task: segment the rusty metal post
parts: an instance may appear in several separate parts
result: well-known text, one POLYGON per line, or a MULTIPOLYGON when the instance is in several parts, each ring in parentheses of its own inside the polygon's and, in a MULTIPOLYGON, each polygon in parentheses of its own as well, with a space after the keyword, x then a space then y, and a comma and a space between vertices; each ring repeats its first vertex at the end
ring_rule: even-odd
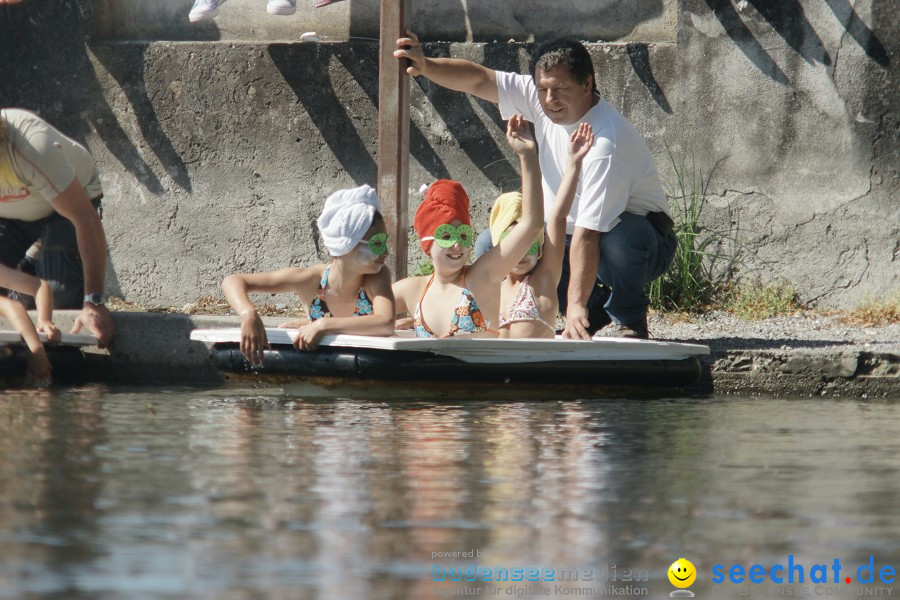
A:
POLYGON ((381 0, 380 34, 378 131, 378 191, 390 240, 391 256, 390 266, 395 279, 406 278, 408 250, 408 216, 409 146, 409 103, 410 79, 405 72, 408 61, 400 61, 393 56, 397 38, 404 37, 411 15, 411 0, 381 0))

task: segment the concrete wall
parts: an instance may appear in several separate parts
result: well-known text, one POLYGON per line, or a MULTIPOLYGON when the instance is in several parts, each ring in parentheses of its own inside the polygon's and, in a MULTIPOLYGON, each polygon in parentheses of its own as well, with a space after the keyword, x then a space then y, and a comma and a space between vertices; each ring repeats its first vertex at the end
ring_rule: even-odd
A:
POLYGON ((898 75, 900 16, 895 2, 827 0, 816 2, 789 2, 689 0, 682 5, 674 92, 677 96, 675 125, 698 136, 704 165, 718 164, 711 187, 716 221, 735 220, 748 251, 748 261, 766 277, 782 276, 801 288, 805 300, 826 305, 848 305, 898 289, 900 238, 900 159, 898 75))
MULTIPOLYGON (((375 180, 377 76, 377 44, 365 40, 317 45, 282 42, 312 29, 338 38, 377 36, 377 1, 346 0, 318 10, 307 0, 293 17, 266 16, 263 0, 228 0, 215 23, 190 28, 185 22, 190 0, 30 1, 0 10, 0 105, 34 109, 89 146, 101 165, 106 196, 104 217, 110 248, 109 290, 139 302, 177 305, 217 291, 222 275, 234 270, 261 270, 322 260, 314 223, 325 196, 336 188, 375 180)), ((499 69, 523 69, 530 39, 543 39, 575 27, 579 38, 613 41, 591 45, 602 93, 644 133, 662 170, 668 173, 665 148, 693 148, 700 165, 713 173, 704 217, 710 228, 737 233, 744 249, 744 272, 786 278, 801 289, 804 300, 828 306, 849 306, 869 295, 882 295, 898 287, 900 158, 897 71, 900 22, 893 0, 749 1, 675 0, 620 3, 583 0, 517 14, 521 2, 414 3, 413 25, 425 40, 482 40, 486 43, 429 43, 428 53, 469 58, 499 69)), ((473 198, 476 225, 483 228, 495 194, 519 186, 515 163, 506 148, 497 107, 416 80, 412 92, 410 199, 414 211, 419 184, 441 176, 462 180, 473 198)), ((411 263, 420 260, 413 246, 411 263)))
MULTIPOLYGON (((429 39, 447 41, 506 41, 510 38, 521 41, 556 37, 563 27, 570 35, 590 41, 613 41, 675 42, 677 6, 676 0, 565 0, 554 7, 555 17, 549 17, 546 10, 536 10, 537 3, 520 0, 452 0, 440 2, 413 0, 412 19, 418 33, 429 39)), ((286 17, 271 16, 265 13, 266 0, 228 0, 215 20, 191 25, 186 18, 194 0, 94 0, 93 41, 125 40, 149 40, 297 41, 301 32, 314 31, 320 35, 345 40, 349 37, 379 38, 379 0, 344 0, 319 9, 313 8, 313 0, 299 0, 297 14, 286 17)))

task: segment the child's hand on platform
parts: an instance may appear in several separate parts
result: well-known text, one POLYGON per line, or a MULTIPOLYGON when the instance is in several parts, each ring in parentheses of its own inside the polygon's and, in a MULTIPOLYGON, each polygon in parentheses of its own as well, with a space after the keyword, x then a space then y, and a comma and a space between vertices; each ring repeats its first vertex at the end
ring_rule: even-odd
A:
POLYGON ((323 328, 325 319, 319 319, 301 327, 298 331, 298 334, 294 341, 294 345, 297 350, 305 351, 314 350, 318 347, 318 342, 324 334, 323 328))
POLYGON ((46 334, 47 338, 47 343, 51 345, 58 345, 61 341, 61 331, 52 322, 39 320, 37 332, 46 334))

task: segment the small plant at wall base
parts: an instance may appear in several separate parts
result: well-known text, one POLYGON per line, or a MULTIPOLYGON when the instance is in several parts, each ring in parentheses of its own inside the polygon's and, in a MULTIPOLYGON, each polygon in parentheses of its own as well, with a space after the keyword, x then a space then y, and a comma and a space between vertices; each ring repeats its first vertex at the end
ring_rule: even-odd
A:
POLYGON ((900 288, 884 298, 871 298, 864 301, 855 308, 849 311, 839 313, 847 324, 868 327, 874 327, 900 323, 900 288))
POLYGON ((668 311, 697 312, 723 301, 731 279, 740 258, 740 252, 735 240, 730 234, 705 230, 699 223, 712 171, 705 175, 697 164, 695 154, 690 149, 677 157, 667 145, 667 155, 674 172, 674 181, 670 186, 667 194, 675 227, 677 243, 674 259, 666 273, 648 286, 648 293, 652 306, 657 310, 668 311), (718 250, 729 245, 733 250, 729 253, 723 253, 718 250), (722 260, 727 264, 720 266, 722 260))
POLYGON ((759 320, 777 316, 796 313, 804 308, 798 301, 797 290, 785 280, 763 285, 762 280, 756 279, 741 284, 729 291, 725 307, 730 312, 741 318, 751 320, 759 320))

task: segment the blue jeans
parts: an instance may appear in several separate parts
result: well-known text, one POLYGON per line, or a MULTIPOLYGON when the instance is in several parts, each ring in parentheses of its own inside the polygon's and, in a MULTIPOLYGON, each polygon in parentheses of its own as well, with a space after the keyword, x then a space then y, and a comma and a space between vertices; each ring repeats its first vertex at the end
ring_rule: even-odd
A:
MULTIPOLYGON (((600 235, 600 261, 597 275, 600 282, 612 288, 611 293, 597 285, 593 288, 587 303, 589 315, 597 314, 600 304, 614 322, 621 324, 633 324, 641 322, 645 318, 649 302, 645 292, 646 285, 664 273, 673 260, 676 246, 676 236, 672 231, 663 238, 646 218, 630 213, 623 213, 618 224, 610 231, 600 235)), ((569 262, 569 251, 571 236, 567 234, 561 279, 557 288, 560 310, 564 315, 567 308, 567 293, 570 275, 569 262)), ((475 245, 476 258, 492 247, 489 229, 478 235, 475 245)), ((592 316, 590 320, 593 329, 599 325, 592 316)))
POLYGON ((612 230, 600 236, 600 260, 597 277, 613 290, 604 307, 613 320, 620 324, 632 324, 641 322, 646 316, 649 300, 645 291, 646 285, 663 274, 673 260, 676 247, 676 234, 670 231, 664 238, 646 218, 630 213, 622 213, 618 224, 612 230))

